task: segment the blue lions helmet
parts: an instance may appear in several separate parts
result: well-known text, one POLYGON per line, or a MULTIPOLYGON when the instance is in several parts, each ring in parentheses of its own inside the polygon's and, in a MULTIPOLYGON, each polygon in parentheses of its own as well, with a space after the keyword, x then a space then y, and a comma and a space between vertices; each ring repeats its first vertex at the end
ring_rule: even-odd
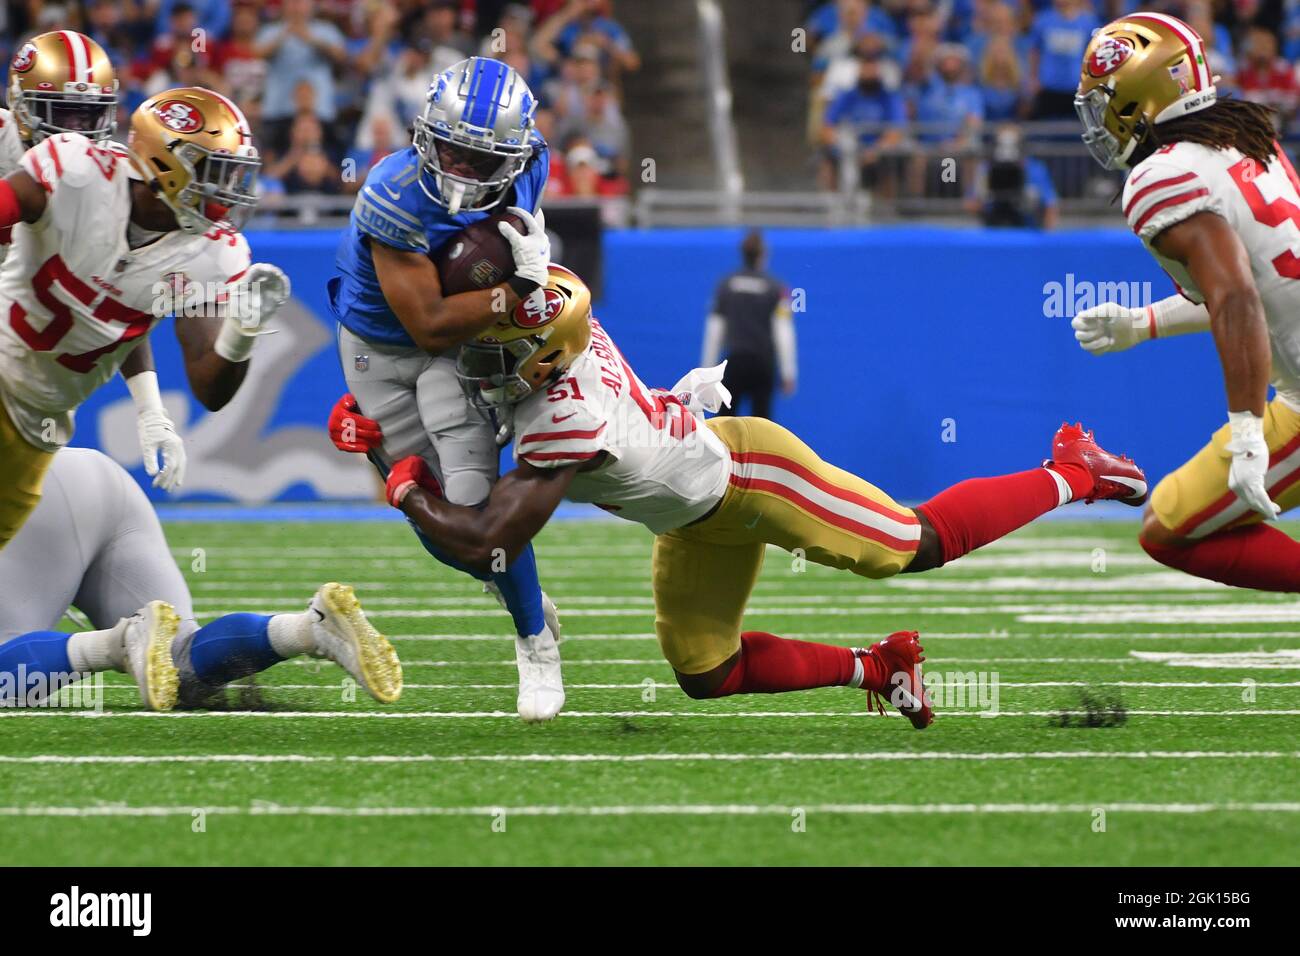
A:
POLYGON ((471 56, 434 77, 427 92, 424 112, 413 120, 413 145, 421 160, 419 183, 428 197, 451 213, 489 210, 500 201, 533 154, 532 137, 536 101, 530 89, 516 71, 499 60, 471 56))

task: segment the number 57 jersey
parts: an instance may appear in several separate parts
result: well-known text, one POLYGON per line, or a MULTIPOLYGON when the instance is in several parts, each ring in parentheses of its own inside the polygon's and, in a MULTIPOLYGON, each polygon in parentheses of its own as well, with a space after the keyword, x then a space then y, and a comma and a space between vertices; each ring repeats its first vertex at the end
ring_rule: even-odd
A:
POLYGON ((604 329, 593 318, 590 346, 568 369, 563 379, 521 401, 514 412, 515 457, 541 469, 585 464, 605 453, 604 461, 592 471, 578 471, 566 495, 570 500, 593 503, 620 517, 643 524, 657 534, 687 525, 711 511, 723 497, 731 475, 731 456, 727 446, 672 395, 644 387, 604 329))
POLYGON ((1265 166, 1233 149, 1220 150, 1182 141, 1159 150, 1134 167, 1125 184, 1122 201, 1126 221, 1188 298, 1202 304, 1205 298, 1183 265, 1160 255, 1152 245, 1160 233, 1198 213, 1208 211, 1222 216, 1239 236, 1249 256, 1256 285, 1263 302, 1272 346, 1273 384, 1283 401, 1300 411, 1300 179, 1283 150, 1277 146, 1277 155, 1265 166))
POLYGON ((102 147, 75 133, 49 137, 24 155, 19 166, 47 192, 46 208, 38 222, 14 226, 12 247, 0 270, 0 399, 24 438, 35 447, 53 451, 71 439, 74 410, 97 388, 114 375, 135 345, 174 304, 196 309, 215 306, 249 267, 249 247, 240 233, 217 230, 194 236, 175 230, 133 250, 128 243, 128 223, 132 208, 130 160, 120 147, 102 147))

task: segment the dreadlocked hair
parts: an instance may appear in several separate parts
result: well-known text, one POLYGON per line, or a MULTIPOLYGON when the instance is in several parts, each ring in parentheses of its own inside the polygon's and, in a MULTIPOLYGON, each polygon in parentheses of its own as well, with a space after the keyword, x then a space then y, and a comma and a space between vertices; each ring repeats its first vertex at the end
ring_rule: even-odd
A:
POLYGON ((1191 142, 1217 149, 1235 148, 1262 165, 1267 165, 1276 154, 1276 129, 1274 124, 1275 110, 1261 104, 1235 99, 1225 98, 1202 110, 1152 127, 1145 145, 1150 144, 1150 151, 1178 142, 1191 142))

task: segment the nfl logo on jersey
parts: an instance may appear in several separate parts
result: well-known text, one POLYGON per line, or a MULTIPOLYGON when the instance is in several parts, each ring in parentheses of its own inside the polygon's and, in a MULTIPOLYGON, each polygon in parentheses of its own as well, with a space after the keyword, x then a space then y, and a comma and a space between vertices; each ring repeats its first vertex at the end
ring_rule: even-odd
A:
POLYGON ((367 371, 369 366, 369 355, 357 354, 354 358, 354 367, 356 371, 361 372, 367 371))

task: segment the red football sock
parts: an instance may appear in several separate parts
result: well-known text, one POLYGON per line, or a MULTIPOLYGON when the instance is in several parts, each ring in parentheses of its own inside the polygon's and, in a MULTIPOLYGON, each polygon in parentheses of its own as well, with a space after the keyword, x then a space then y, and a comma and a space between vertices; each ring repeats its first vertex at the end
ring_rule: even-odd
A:
POLYGON ((1140 538, 1140 543, 1150 556, 1164 565, 1204 578, 1239 587, 1271 591, 1293 592, 1300 591, 1300 543, 1275 527, 1264 524, 1255 524, 1213 534, 1185 546, 1169 546, 1152 543, 1140 538))
POLYGON ((1061 487, 1052 471, 1069 485, 1071 500, 1087 496, 1093 489, 1094 479, 1084 466, 1072 463, 1052 464, 1051 469, 1043 468, 991 478, 969 479, 947 489, 917 508, 929 521, 938 535, 945 564, 1012 532, 1062 504, 1061 487))
MULTIPOLYGON (((740 657, 723 683, 714 693, 714 697, 751 693, 775 693, 821 687, 849 685, 855 675, 857 658, 850 648, 781 638, 765 632, 745 632, 741 637, 742 647, 740 657)), ((875 671, 883 667, 873 656, 866 655, 862 658, 865 671, 862 687, 875 686, 883 681, 875 671)))

